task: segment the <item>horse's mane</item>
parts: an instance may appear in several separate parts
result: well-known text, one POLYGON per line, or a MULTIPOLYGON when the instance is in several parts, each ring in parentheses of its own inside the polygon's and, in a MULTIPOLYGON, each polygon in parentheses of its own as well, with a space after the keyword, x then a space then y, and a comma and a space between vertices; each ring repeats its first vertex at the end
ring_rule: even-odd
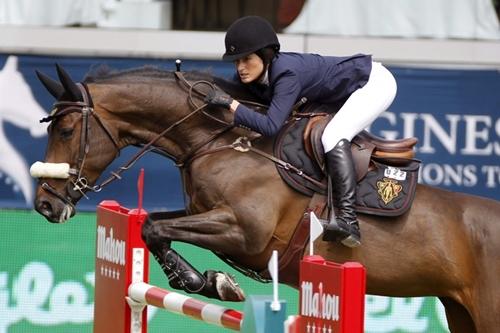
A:
POLYGON ((146 79, 174 79, 173 72, 160 68, 156 66, 148 65, 142 67, 120 70, 114 69, 106 65, 99 65, 91 68, 91 69, 86 75, 84 79, 84 83, 106 83, 121 82, 129 80, 146 79))
MULTIPOLYGON (((117 70, 105 65, 100 65, 92 68, 86 75, 83 82, 88 83, 104 83, 108 84, 133 81, 134 82, 145 82, 155 80, 167 80, 171 81, 176 80, 174 72, 160 68, 156 66, 148 65, 140 67, 122 70, 117 70)), ((186 79, 191 82, 203 80, 216 84, 220 88, 229 94, 235 97, 261 102, 258 97, 253 94, 249 89, 242 84, 235 81, 215 76, 212 72, 208 71, 191 71, 183 72, 186 79)))

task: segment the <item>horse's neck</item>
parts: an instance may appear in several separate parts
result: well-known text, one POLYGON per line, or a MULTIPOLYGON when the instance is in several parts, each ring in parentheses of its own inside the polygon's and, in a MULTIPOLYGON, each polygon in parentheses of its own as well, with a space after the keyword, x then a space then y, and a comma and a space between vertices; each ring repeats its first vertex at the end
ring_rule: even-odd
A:
MULTIPOLYGON (((151 84, 145 85, 142 90, 141 84, 132 88, 116 87, 106 93, 95 93, 96 96, 105 96, 106 100, 102 100, 98 97, 94 101, 98 107, 101 103, 113 116, 113 126, 116 132, 121 134, 119 139, 124 145, 137 144, 147 144, 161 133, 167 130, 164 136, 157 140, 154 145, 168 152, 174 156, 179 156, 206 141, 211 137, 213 128, 208 128, 206 117, 199 112, 185 120, 180 121, 196 109, 189 104, 186 91, 182 89, 175 82, 168 85, 156 85, 151 88, 151 84), (172 127, 176 122, 181 122, 177 125, 172 127), (178 101, 186 101, 181 103, 178 101)), ((198 105, 202 105, 203 101, 197 100, 198 105)))

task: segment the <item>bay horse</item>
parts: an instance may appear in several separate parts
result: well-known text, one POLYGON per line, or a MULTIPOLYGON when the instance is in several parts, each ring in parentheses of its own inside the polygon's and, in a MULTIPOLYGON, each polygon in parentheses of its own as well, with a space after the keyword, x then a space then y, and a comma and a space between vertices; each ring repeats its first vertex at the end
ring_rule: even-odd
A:
MULTIPOLYGON (((256 100, 242 87, 204 73, 186 72, 181 76, 173 72, 148 67, 90 75, 81 83, 75 83, 61 66, 57 66, 59 82, 38 72, 43 84, 57 100, 50 116, 49 139, 44 163, 69 163, 62 176, 57 173, 42 173, 37 186, 35 204, 36 210, 50 222, 63 223, 75 214, 75 205, 85 192, 100 190, 116 173, 99 185, 95 184, 99 176, 125 146, 142 145, 141 154, 154 148, 174 160, 180 168, 187 200, 186 214, 181 212, 148 219, 143 228, 143 237, 169 278, 172 286, 194 292, 185 286, 202 278, 211 291, 201 290, 201 294, 226 300, 241 300, 243 294, 225 295, 224 284, 219 283, 220 274, 188 272, 187 276, 179 276, 176 265, 189 266, 176 252, 170 252, 170 241, 187 242, 226 256, 234 263, 251 271, 259 271, 265 268, 273 249, 282 254, 311 199, 287 186, 280 177, 274 164, 261 155, 236 148, 238 139, 249 134, 247 130, 230 126, 233 116, 225 110, 205 108, 201 91, 219 86, 237 99, 256 100)), ((500 201, 418 185, 412 208, 399 217, 382 217, 360 214, 359 219, 363 241, 360 247, 352 249, 335 243, 315 241, 315 253, 335 262, 358 261, 367 268, 367 293, 395 297, 437 296, 444 305, 450 330, 454 332, 496 333, 500 326, 500 201)), ((259 137, 251 143, 262 151, 271 154, 274 138, 259 137)))

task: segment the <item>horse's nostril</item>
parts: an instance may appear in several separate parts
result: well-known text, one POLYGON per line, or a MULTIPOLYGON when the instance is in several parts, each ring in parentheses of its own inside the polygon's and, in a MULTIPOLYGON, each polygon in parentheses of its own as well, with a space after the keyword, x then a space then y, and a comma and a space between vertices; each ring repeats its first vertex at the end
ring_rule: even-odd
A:
POLYGON ((49 210, 50 212, 51 208, 51 204, 47 201, 43 201, 42 204, 42 209, 47 210, 49 210))
POLYGON ((45 200, 41 200, 37 202, 36 206, 36 210, 40 213, 46 217, 48 217, 52 215, 52 205, 47 201, 45 200))

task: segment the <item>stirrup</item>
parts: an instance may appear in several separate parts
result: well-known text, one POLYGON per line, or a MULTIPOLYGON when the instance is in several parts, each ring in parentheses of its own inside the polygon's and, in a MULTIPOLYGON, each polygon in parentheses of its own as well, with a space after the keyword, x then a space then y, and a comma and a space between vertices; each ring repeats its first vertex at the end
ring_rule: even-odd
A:
POLYGON ((322 236, 323 241, 337 242, 341 242, 345 238, 349 237, 350 234, 348 230, 348 226, 341 220, 334 219, 328 220, 321 219, 320 221, 323 225, 323 238, 322 236))
POLYGON ((339 219, 335 219, 330 221, 320 220, 324 225, 323 241, 339 242, 346 247, 353 248, 357 247, 361 245, 359 227, 355 224, 349 224, 339 219))

